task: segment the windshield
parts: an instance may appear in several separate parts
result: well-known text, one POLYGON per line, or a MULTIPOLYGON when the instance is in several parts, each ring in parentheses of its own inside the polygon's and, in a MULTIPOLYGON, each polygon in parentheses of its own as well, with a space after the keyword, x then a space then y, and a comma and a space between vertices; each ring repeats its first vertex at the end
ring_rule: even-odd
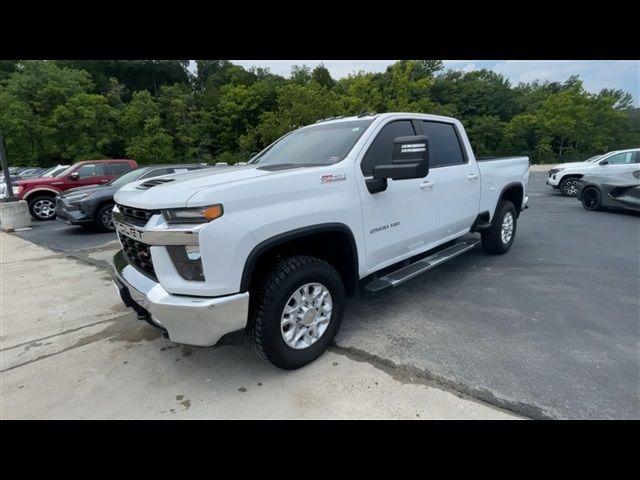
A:
POLYGON ((144 168, 132 170, 121 175, 107 184, 110 185, 121 186, 125 184, 129 183, 135 180, 145 173, 149 169, 144 168))
POLYGON ((586 160, 586 162, 593 163, 597 161, 603 156, 601 155, 597 155, 595 156, 590 158, 586 160))
POLYGON ((58 176, 61 173, 65 171, 68 167, 66 166, 56 166, 58 167, 53 167, 40 176, 45 177, 49 178, 58 176))
POLYGON ((373 120, 369 119, 316 125, 291 132, 253 158, 250 163, 260 165, 289 164, 299 166, 313 166, 334 164, 344 159, 373 120))

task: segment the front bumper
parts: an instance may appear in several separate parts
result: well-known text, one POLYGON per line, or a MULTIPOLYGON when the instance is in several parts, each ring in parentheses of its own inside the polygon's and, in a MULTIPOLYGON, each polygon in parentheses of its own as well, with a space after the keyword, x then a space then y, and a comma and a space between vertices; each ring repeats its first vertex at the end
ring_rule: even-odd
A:
POLYGON ((213 346, 225 335, 245 328, 248 316, 249 292, 219 297, 199 297, 169 294, 163 287, 127 263, 122 250, 114 255, 114 265, 116 273, 115 283, 122 300, 126 305, 135 309, 139 316, 147 316, 151 323, 166 331, 170 341, 197 346, 213 346))

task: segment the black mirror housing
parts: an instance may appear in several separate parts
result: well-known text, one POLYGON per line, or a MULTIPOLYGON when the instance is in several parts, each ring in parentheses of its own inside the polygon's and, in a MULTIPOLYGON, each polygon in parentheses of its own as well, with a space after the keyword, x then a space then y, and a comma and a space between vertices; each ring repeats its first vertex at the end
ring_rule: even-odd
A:
POLYGON ((72 180, 78 180, 79 178, 79 174, 78 172, 74 172, 70 174, 69 178, 72 180))
POLYGON ((389 178, 396 180, 422 178, 428 174, 429 168, 429 141, 427 136, 423 135, 398 137, 394 141, 392 157, 392 163, 388 165, 379 165, 373 168, 373 175, 375 179, 389 178))

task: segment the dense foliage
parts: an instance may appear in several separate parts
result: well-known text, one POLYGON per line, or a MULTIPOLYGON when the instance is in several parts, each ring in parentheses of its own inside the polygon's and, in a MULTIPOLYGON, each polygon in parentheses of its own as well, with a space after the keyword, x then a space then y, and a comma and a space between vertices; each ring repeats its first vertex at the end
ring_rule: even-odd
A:
POLYGON ((85 159, 129 157, 140 163, 242 161, 291 129, 331 116, 390 111, 421 112, 454 116, 464 123, 477 156, 529 154, 533 163, 581 159, 613 149, 640 146, 640 114, 628 92, 606 89, 597 94, 587 93, 577 76, 560 83, 536 82, 514 86, 499 74, 486 70, 467 72, 444 70, 442 62, 432 60, 398 61, 382 73, 360 72, 336 81, 325 67, 294 66, 289 78, 271 74, 268 69, 245 69, 226 60, 197 60, 197 74, 189 73, 187 61, 64 61, 0 61, 0 132, 4 137, 11 165, 48 165, 85 159))

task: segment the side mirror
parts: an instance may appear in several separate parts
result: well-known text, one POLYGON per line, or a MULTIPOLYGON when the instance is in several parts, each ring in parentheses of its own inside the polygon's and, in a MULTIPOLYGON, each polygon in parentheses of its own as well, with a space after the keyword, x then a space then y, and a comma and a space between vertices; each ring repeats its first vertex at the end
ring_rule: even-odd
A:
POLYGON ((79 173, 77 172, 72 172, 69 177, 70 179, 75 181, 79 180, 79 173))
POLYGON ((428 174, 429 168, 429 141, 427 136, 423 135, 414 136, 397 137, 393 143, 392 163, 387 165, 377 165, 373 170, 373 175, 374 179, 386 179, 390 178, 396 180, 422 178, 428 174))
POLYGON ((610 163, 606 160, 605 160, 601 162, 600 165, 607 165, 610 163))

